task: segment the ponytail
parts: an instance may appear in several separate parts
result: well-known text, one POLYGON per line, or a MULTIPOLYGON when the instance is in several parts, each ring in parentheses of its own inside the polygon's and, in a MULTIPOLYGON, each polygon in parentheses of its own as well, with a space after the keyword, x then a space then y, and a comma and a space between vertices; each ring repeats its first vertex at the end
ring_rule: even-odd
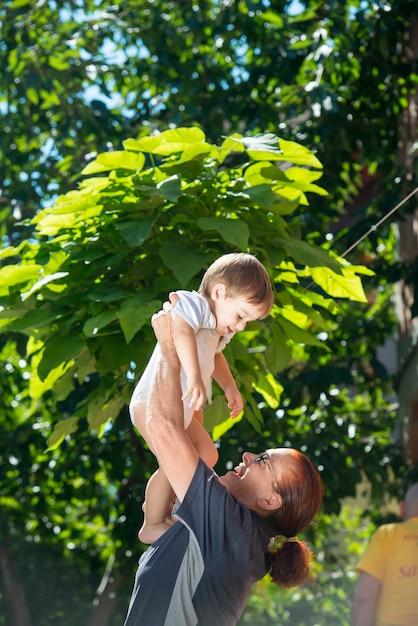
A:
POLYGON ((290 541, 285 538, 279 546, 272 547, 266 555, 266 561, 272 581, 279 586, 285 588, 294 587, 303 584, 309 576, 310 566, 312 559, 312 553, 305 541, 300 541, 294 538, 290 541))

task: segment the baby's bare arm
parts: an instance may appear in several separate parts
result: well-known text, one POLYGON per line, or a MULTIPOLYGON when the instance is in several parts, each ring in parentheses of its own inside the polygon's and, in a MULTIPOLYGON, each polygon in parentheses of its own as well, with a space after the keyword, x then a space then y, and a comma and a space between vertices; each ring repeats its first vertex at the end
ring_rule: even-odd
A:
POLYGON ((214 379, 224 391, 226 398, 228 402, 228 406, 231 410, 230 416, 233 418, 237 417, 243 410, 243 401, 226 359, 222 353, 220 353, 215 355, 215 366, 213 374, 214 379))
POLYGON ((193 329, 178 313, 175 317, 173 325, 173 338, 178 357, 187 377, 187 389, 182 397, 183 401, 186 397, 191 397, 189 406, 194 407, 195 411, 201 409, 206 401, 206 390, 202 380, 195 334, 193 329))
POLYGON ((235 385, 235 381, 230 370, 228 363, 225 357, 222 353, 215 354, 215 360, 213 376, 214 380, 218 383, 220 387, 224 390, 232 385, 235 385))

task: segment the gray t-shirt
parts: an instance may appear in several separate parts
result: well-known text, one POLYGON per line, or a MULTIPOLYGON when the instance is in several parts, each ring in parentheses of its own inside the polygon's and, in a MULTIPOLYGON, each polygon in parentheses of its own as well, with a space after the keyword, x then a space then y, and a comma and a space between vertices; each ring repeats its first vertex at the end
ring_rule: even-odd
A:
POLYGON ((272 531, 267 521, 237 501, 219 482, 215 473, 200 460, 195 475, 184 499, 176 513, 178 521, 142 555, 139 563, 133 592, 125 626, 234 626, 242 613, 254 583, 266 574, 265 554, 272 531))

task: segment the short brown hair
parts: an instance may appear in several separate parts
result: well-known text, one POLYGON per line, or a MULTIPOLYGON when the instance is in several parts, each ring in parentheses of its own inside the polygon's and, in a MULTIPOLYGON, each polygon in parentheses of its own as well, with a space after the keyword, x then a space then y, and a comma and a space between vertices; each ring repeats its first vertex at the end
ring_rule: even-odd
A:
POLYGON ((205 273, 199 288, 199 292, 209 298, 214 285, 221 283, 225 285, 227 293, 227 297, 236 297, 241 296, 246 298, 250 303, 263 308, 265 312, 263 317, 268 315, 274 303, 274 296, 271 284, 266 270, 260 261, 256 257, 251 254, 245 253, 229 253, 220 257, 213 263, 209 267, 205 273))

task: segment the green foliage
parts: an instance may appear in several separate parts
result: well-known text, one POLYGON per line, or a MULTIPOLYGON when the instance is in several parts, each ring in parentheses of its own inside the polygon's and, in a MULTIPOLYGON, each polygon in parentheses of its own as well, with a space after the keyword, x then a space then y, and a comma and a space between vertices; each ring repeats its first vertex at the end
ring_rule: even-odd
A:
MULTIPOLYGON (((125 150, 98 155, 85 169, 78 189, 59 197, 53 207, 42 210, 33 219, 38 239, 13 251, 20 262, 0 267, 3 332, 20 332, 26 334, 34 372, 46 392, 54 388, 62 401, 93 372, 101 374, 95 388, 83 395, 72 417, 57 425, 49 443, 51 450, 76 429, 76 419, 86 415, 91 428, 98 430, 110 419, 115 419, 126 404, 131 387, 127 379, 133 363, 140 373, 145 365, 154 337, 148 321, 172 289, 196 287, 205 266, 221 253, 231 250, 250 250, 262 257, 278 292, 277 303, 266 328, 261 324, 231 352, 231 361, 247 400, 246 417, 260 431, 261 414, 250 396, 254 387, 271 407, 277 406, 281 390, 272 377, 286 365, 279 345, 287 345, 287 361, 292 357, 292 345, 322 346, 315 334, 327 327, 340 298, 367 302, 358 273, 371 274, 366 268, 355 268, 313 245, 300 240, 293 212, 299 204, 307 204, 306 192, 326 193, 311 181, 319 176, 306 168, 322 166, 306 147, 268 135, 249 137, 235 135, 225 138, 220 146, 208 143, 202 130, 194 127, 166 131, 154 136, 124 142, 125 150), (266 350, 250 350, 268 343, 269 326, 281 341, 266 350), (285 171, 278 166, 281 161, 288 165, 285 171)), ((228 418, 224 409, 219 416, 213 427, 228 418)))
POLYGON ((305 585, 296 589, 287 590, 279 589, 266 578, 258 583, 245 611, 238 623, 241 626, 248 624, 259 626, 274 626, 278 623, 299 626, 350 626, 351 600, 353 596, 355 579, 355 568, 375 526, 361 518, 360 511, 356 510, 352 503, 344 505, 340 515, 325 515, 318 521, 315 534, 309 537, 310 544, 315 551, 315 561, 311 576, 305 585))
MULTIPOLYGON (((96 0, 45 2, 6 0, 1 4, 0 89, 0 291, 1 399, 1 549, 9 541, 33 619, 40 626, 52 621, 110 624, 114 608, 103 605, 105 590, 90 612, 89 603, 104 573, 110 571, 106 590, 127 571, 127 584, 117 589, 122 608, 113 623, 121 624, 136 563, 121 547, 134 547, 142 490, 155 461, 132 430, 124 410, 104 428, 101 419, 118 413, 118 400, 124 404, 154 344, 148 318, 170 289, 189 282, 194 287, 206 263, 223 251, 249 248, 276 271, 272 277, 286 287, 278 292, 274 316, 267 324, 257 325, 229 346, 228 357, 241 383, 256 392, 247 398, 251 420, 215 425, 224 400, 217 396, 205 419, 221 441, 219 470, 237 461, 237 451, 289 444, 306 450, 321 468, 327 488, 325 511, 338 512, 341 500, 366 476, 372 481, 371 503, 381 504, 383 493, 399 491, 403 452, 392 440, 396 417, 391 380, 376 352, 397 325, 391 302, 392 284, 402 278, 412 285, 417 275, 415 265, 404 266, 396 260, 396 238, 389 219, 353 249, 353 245, 416 184, 416 152, 404 159, 408 105, 417 86, 418 74, 409 56, 410 33, 416 14, 416 0, 301 2, 302 11, 294 17, 294 4, 283 0, 264 2, 169 3, 164 0, 127 0, 119 5, 96 0), (182 192, 196 167, 197 179, 218 138, 240 134, 243 151, 224 164, 229 172, 243 165, 244 151, 251 148, 249 136, 277 134, 317 160, 308 168, 296 163, 286 184, 287 201, 274 216, 287 235, 277 234, 274 247, 260 219, 276 202, 270 186, 278 167, 269 172, 263 162, 253 163, 255 180, 261 168, 270 178, 267 184, 247 184, 245 200, 231 190, 225 195, 236 216, 224 215, 222 204, 214 217, 203 210, 205 197, 198 198, 199 215, 194 215, 182 192), (166 162, 163 177, 120 194, 127 179, 142 180, 169 157, 161 152, 142 164, 142 151, 123 143, 147 141, 146 159, 157 131, 192 126, 207 133, 199 152, 170 169, 166 162), (320 289, 331 288, 325 260, 341 257, 347 249, 354 267, 368 264, 376 276, 362 276, 369 303, 344 303, 334 291, 331 298, 320 289), (49 217, 52 235, 35 233, 36 215, 55 203, 67 198, 73 210, 49 217), (137 217, 136 199, 146 200, 151 215, 137 217), (156 233, 154 258, 140 257, 156 233), (244 203, 264 206, 249 215, 243 213, 244 203), (185 200, 174 222, 170 208, 185 200), (67 604, 54 580, 65 582, 67 604), (135 284, 144 273, 152 287, 135 284), (85 167, 92 169, 74 190, 85 167), (262 361, 269 377, 256 369, 262 361), (118 555, 112 568, 107 555, 118 555), (66 549, 70 541, 81 548, 66 549)), ((255 625, 281 621, 331 623, 346 620, 351 591, 350 569, 344 570, 344 551, 333 558, 326 549, 320 587, 293 594, 284 612, 282 595, 258 585, 245 619, 255 625)), ((323 518, 316 543, 318 555, 327 535, 339 524, 337 517, 323 518)), ((219 177, 209 169, 205 181, 223 184, 219 177)), ((1 588, 0 603, 10 609, 8 596, 1 588)), ((9 613, 0 616, 0 624, 13 623, 9 613)), ((273 148, 268 137, 261 152, 273 148)))
POLYGON ((99 586, 107 581, 104 576, 105 566, 109 568, 108 576, 117 581, 121 600, 115 607, 115 619, 123 620, 132 583, 132 572, 141 501, 147 478, 155 467, 155 460, 141 447, 139 438, 133 434, 120 446, 121 430, 126 431, 124 420, 115 423, 104 439, 85 431, 84 436, 77 439, 66 438, 59 451, 46 451, 46 444, 52 425, 54 410, 51 394, 30 402, 30 370, 27 363, 17 355, 16 344, 9 343, 0 353, 3 369, 0 390, 3 401, 3 418, 0 422, 0 545, 2 582, 0 624, 15 623, 6 589, 9 576, 16 583, 21 581, 25 589, 25 602, 34 623, 45 626, 56 620, 64 626, 71 626, 76 621, 85 619, 100 603, 99 586))

